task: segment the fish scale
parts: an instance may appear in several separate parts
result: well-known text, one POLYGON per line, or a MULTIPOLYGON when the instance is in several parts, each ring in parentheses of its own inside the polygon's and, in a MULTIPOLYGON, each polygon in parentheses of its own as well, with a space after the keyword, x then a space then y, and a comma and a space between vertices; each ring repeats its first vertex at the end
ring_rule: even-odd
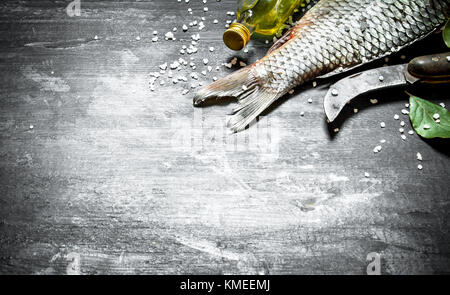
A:
POLYGON ((218 97, 230 96, 238 98, 239 105, 227 124, 235 131, 242 130, 274 101, 288 92, 293 88, 317 77, 333 72, 340 72, 391 54, 428 35, 445 22, 449 14, 450 0, 321 0, 294 25, 269 51, 267 55, 257 62, 201 89, 194 98, 194 104, 199 105, 208 100, 218 97))

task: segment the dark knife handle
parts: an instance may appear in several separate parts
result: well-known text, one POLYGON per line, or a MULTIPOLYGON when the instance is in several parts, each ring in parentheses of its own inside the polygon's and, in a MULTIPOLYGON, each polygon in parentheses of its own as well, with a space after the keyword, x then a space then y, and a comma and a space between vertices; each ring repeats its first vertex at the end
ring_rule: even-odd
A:
POLYGON ((408 65, 408 73, 416 78, 420 79, 421 82, 430 83, 441 83, 450 82, 450 52, 445 53, 436 54, 418 57, 413 59, 408 65))

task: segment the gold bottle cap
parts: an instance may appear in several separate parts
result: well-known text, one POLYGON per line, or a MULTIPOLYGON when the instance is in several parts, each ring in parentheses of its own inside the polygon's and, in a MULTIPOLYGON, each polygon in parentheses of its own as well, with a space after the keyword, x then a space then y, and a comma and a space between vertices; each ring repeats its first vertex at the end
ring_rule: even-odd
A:
POLYGON ((249 41, 251 36, 250 32, 246 26, 240 23, 235 22, 230 25, 228 29, 224 32, 223 36, 223 40, 227 47, 228 47, 233 50, 238 51, 244 48, 249 41))

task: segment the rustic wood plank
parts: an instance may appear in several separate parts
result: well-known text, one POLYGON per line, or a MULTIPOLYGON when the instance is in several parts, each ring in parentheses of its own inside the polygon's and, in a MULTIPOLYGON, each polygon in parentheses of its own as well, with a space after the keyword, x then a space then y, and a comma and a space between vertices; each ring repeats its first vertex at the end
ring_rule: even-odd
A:
MULTIPOLYGON (((327 80, 314 89, 309 85, 300 88, 294 95, 277 103, 259 124, 238 135, 226 135, 223 125, 232 105, 226 103, 200 109, 192 107, 193 90, 187 95, 180 94, 190 83, 172 84, 170 80, 152 92, 149 87, 150 72, 159 71, 160 64, 178 59, 181 45, 189 45, 196 26, 183 33, 180 26, 204 16, 206 28, 200 33, 199 52, 193 55, 200 78, 205 84, 232 71, 220 65, 236 56, 220 42, 228 12, 234 9, 234 0, 208 1, 209 11, 204 14, 202 2, 157 1, 82 1, 82 17, 69 18, 65 13, 66 1, 1 1, 0 10, 0 273, 53 274, 75 273, 90 274, 365 274, 367 253, 378 252, 382 258, 382 272, 388 274, 449 273, 449 141, 423 141, 415 134, 402 141, 393 115, 401 111, 408 99, 402 90, 386 91, 362 98, 349 108, 336 126, 326 126, 321 101, 327 89, 327 80), (201 75, 203 57, 209 58, 209 65, 221 68, 205 77, 201 75), (164 41, 162 35, 177 26, 176 41, 164 41), (380 154, 371 152, 381 139, 387 140, 380 154), (423 171, 417 169, 416 152, 423 154, 423 171), (158 30, 160 41, 152 43, 153 30, 158 30), (377 98, 381 103, 371 106, 368 98, 377 98), (253 132, 259 132, 259 141, 254 145, 253 132), (381 121, 386 122, 386 129, 378 128, 381 121), (192 16, 187 13, 187 7, 194 9, 192 16), (332 131, 337 125, 341 130, 336 134, 332 131), (353 106, 361 110, 353 115, 353 106)), ((435 36, 392 58, 397 63, 401 54, 411 56, 441 49, 435 36)), ((240 59, 249 63, 263 56, 269 45, 254 40, 248 53, 236 54, 240 59)), ((423 90, 431 99, 450 105, 448 87, 423 90)), ((188 76, 192 70, 188 67, 174 74, 188 76)), ((411 127, 406 116, 401 115, 408 131, 411 127)))

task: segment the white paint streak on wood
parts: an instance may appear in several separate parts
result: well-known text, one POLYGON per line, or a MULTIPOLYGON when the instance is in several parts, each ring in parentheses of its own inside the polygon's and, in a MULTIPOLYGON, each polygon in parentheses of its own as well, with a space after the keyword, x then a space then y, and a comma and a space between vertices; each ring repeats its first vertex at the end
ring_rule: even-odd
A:
POLYGON ((177 237, 176 240, 180 243, 186 246, 200 251, 208 254, 214 256, 225 258, 230 260, 234 260, 236 261, 241 260, 241 258, 240 254, 235 253, 228 250, 225 250, 217 248, 214 244, 208 241, 196 240, 190 239, 183 237, 177 237))

